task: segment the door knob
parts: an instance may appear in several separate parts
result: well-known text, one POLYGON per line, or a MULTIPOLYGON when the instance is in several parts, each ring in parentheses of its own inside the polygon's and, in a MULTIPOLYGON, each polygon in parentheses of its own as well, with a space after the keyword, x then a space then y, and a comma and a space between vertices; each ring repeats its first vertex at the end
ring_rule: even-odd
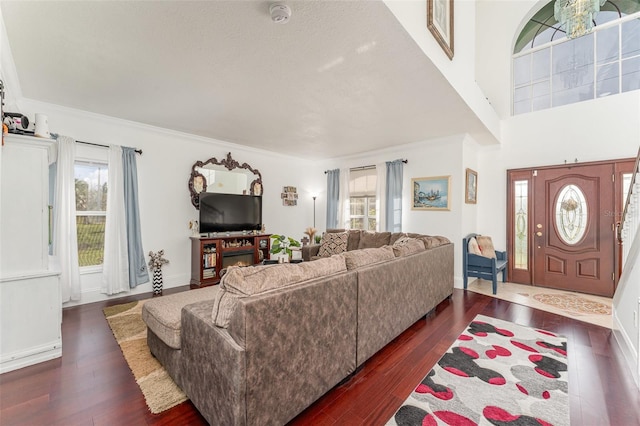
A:
POLYGON ((535 234, 540 237, 541 235, 542 237, 542 232, 539 231, 535 234))
POLYGON ((535 226, 539 229, 543 228, 542 227, 542 224, 538 224, 535 226))

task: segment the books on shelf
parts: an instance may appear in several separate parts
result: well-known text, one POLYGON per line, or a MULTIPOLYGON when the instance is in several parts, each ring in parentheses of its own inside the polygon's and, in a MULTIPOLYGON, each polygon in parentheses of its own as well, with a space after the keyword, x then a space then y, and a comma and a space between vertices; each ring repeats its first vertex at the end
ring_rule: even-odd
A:
POLYGON ((203 269, 202 273, 203 279, 214 278, 216 277, 216 272, 215 268, 212 268, 208 269, 203 269))
POLYGON ((203 267, 206 268, 215 268, 216 264, 216 252, 214 251, 212 252, 207 252, 203 253, 203 267))

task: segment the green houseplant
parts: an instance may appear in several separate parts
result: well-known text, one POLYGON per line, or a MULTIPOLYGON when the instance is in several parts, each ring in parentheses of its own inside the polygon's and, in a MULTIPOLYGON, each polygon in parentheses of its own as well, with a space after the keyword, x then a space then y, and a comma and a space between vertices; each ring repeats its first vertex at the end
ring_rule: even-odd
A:
POLYGON ((270 254, 287 254, 290 259, 292 255, 292 251, 290 247, 300 247, 300 242, 290 237, 283 235, 274 234, 270 236, 274 240, 271 246, 270 254))

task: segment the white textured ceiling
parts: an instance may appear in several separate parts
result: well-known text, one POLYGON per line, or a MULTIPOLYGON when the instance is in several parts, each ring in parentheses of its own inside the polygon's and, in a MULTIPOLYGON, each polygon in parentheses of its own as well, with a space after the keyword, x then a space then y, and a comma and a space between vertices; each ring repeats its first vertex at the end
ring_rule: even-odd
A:
POLYGON ((485 132, 483 125, 432 64, 381 1, 286 1, 293 11, 289 24, 275 25, 269 17, 269 1, 69 1, 2 1, 1 7, 23 97, 203 136, 307 158, 331 158, 454 134, 485 132))

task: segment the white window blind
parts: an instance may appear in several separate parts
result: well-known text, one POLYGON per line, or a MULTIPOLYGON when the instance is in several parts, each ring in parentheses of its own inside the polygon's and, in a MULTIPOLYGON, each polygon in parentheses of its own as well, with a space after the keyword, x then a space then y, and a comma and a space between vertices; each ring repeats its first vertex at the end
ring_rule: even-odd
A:
POLYGON ((350 174, 349 193, 350 197, 376 196, 377 175, 375 166, 371 168, 351 170, 350 174))

